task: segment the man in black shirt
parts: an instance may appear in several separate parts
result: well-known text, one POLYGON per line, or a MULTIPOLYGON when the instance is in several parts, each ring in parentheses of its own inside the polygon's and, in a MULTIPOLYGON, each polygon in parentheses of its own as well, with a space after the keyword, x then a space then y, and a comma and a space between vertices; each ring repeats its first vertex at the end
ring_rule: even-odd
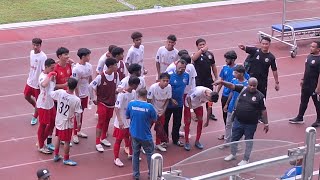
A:
MULTIPOLYGON (((230 89, 240 93, 237 101, 235 105, 234 114, 234 120, 232 130, 232 135, 231 140, 232 142, 239 141, 244 134, 245 140, 249 140, 253 139, 257 126, 259 120, 261 117, 264 124, 264 131, 267 133, 269 129, 267 114, 267 112, 264 101, 265 101, 264 95, 258 90, 257 91, 258 82, 256 78, 250 78, 248 84, 247 88, 241 85, 235 85, 231 83, 225 81, 219 80, 214 83, 216 85, 221 84, 230 89)), ((244 165, 248 163, 251 152, 253 145, 253 141, 246 141, 246 149, 244 155, 244 159, 237 165, 244 165)), ((235 159, 237 151, 237 143, 233 143, 231 146, 231 154, 225 158, 225 161, 229 161, 235 159)))
MULTIPOLYGON (((196 86, 203 86, 213 90, 213 86, 212 83, 216 80, 218 79, 217 66, 216 68, 214 56, 212 52, 208 51, 208 47, 205 40, 201 38, 200 38, 196 41, 196 45, 198 49, 199 50, 192 55, 192 60, 197 73, 197 77, 195 78, 196 82, 196 86), (213 72, 214 77, 215 79, 213 80, 211 72, 213 72)), ((213 114, 212 115, 212 110, 211 103, 206 103, 207 111, 207 117, 208 119, 217 120, 213 114)))
POLYGON ((272 70, 275 81, 275 90, 277 91, 280 89, 279 84, 277 69, 277 67, 275 57, 269 50, 271 39, 268 37, 263 37, 260 44, 261 44, 261 48, 259 49, 255 47, 250 47, 242 45, 239 45, 239 48, 249 54, 249 55, 246 61, 245 67, 247 67, 247 72, 250 76, 251 77, 255 77, 258 81, 259 83, 257 88, 266 98, 267 92, 268 76, 270 65, 272 70))
POLYGON ((300 124, 304 123, 303 117, 307 108, 310 97, 311 96, 315 106, 317 114, 317 118, 316 120, 312 125, 312 127, 316 127, 320 126, 320 104, 319 100, 320 92, 320 75, 319 77, 320 69, 320 41, 315 41, 311 43, 310 51, 311 51, 307 58, 305 62, 305 69, 303 79, 302 79, 300 84, 301 88, 301 99, 298 116, 294 118, 289 120, 290 123, 296 124, 300 124))

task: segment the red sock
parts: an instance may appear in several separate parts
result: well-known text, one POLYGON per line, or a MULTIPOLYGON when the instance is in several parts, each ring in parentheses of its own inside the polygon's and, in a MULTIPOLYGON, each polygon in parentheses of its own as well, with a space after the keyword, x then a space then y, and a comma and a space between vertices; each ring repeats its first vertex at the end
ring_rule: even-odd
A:
POLYGON ((47 139, 44 137, 45 135, 46 126, 48 125, 40 123, 38 129, 37 136, 38 134, 38 141, 39 145, 38 143, 39 148, 43 148, 45 139, 47 139))
POLYGON ((115 143, 114 144, 114 155, 115 159, 119 158, 119 154, 121 142, 123 140, 119 139, 116 139, 115 143))
POLYGON ((69 154, 65 154, 64 156, 64 160, 69 160, 69 154))
POLYGON ((78 132, 77 127, 77 122, 75 117, 74 119, 74 130, 73 131, 74 135, 77 135, 77 130, 78 132))
POLYGON ((59 147, 55 147, 54 153, 55 155, 59 155, 59 147))
POLYGON ((100 137, 97 137, 96 140, 96 145, 101 144, 101 142, 100 137))
POLYGON ((202 131, 203 120, 198 120, 197 129, 196 141, 199 141, 202 131))

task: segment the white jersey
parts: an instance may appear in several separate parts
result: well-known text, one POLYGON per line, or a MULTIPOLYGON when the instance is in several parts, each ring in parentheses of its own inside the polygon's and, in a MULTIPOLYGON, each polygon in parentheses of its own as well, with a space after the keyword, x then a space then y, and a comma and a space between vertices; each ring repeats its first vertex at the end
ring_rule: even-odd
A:
POLYGON ((143 63, 144 57, 144 46, 142 45, 141 44, 139 48, 136 48, 133 46, 132 45, 128 51, 125 61, 125 63, 128 63, 130 65, 135 63, 140 65, 142 68, 143 71, 144 67, 144 61, 143 63))
POLYGON ((40 93, 37 100, 36 105, 37 108, 47 109, 48 110, 54 107, 54 102, 50 95, 49 96, 50 91, 52 91, 53 90, 55 86, 55 82, 54 81, 50 81, 47 87, 43 87, 42 88, 41 83, 47 78, 48 74, 45 74, 42 72, 39 77, 39 83, 38 81, 40 88, 40 93))
MULTIPOLYGON (((129 92, 121 93, 118 94, 117 99, 114 107, 119 109, 119 114, 122 121, 124 125, 124 128, 129 128, 130 124, 130 119, 127 119, 126 114, 126 112, 129 102, 136 99, 136 94, 135 90, 131 90, 133 91, 130 93, 129 92)), ((114 126, 117 128, 119 128, 119 123, 118 118, 116 115, 114 122, 114 126)))
POLYGON ((89 96, 90 95, 89 90, 89 84, 90 76, 91 78, 93 73, 92 70, 92 65, 89 63, 85 63, 85 65, 80 65, 82 64, 77 63, 72 70, 72 77, 73 77, 78 80, 78 86, 79 94, 78 94, 80 98, 84 98, 89 96))
POLYGON ((75 113, 82 113, 81 102, 80 98, 73 94, 68 94, 65 90, 61 89, 55 91, 51 91, 50 94, 53 99, 57 101, 57 111, 55 121, 55 125, 56 129, 61 130, 72 129, 74 125, 74 121, 75 113))
POLYGON ((107 52, 103 54, 98 61, 98 62, 96 70, 97 73, 101 73, 108 67, 105 66, 105 62, 107 58, 107 53, 109 52, 107 52))
POLYGON ((47 58, 46 54, 42 51, 39 53, 35 54, 33 49, 32 51, 31 49, 30 56, 30 68, 29 75, 27 81, 27 85, 35 89, 39 89, 40 88, 39 85, 38 80, 39 82, 39 77, 42 71, 44 70, 45 66, 46 65, 44 65, 47 58))
MULTIPOLYGON (((195 109, 201 106, 205 103, 209 101, 206 97, 205 92, 206 90, 210 90, 208 91, 212 92, 212 90, 208 88, 202 86, 198 86, 194 88, 188 93, 187 97, 190 97, 191 99, 191 104, 193 109, 195 109)), ((189 106, 189 105, 186 97, 185 102, 185 104, 188 108, 189 106)))
MULTIPOLYGON (((184 91, 184 94, 188 94, 192 89, 196 87, 196 85, 195 78, 197 77, 197 73, 193 64, 187 64, 185 72, 189 74, 189 83, 186 87, 184 91)), ((172 63, 167 67, 166 72, 174 72, 176 69, 176 65, 174 61, 173 63, 172 63)))
MULTIPOLYGON (((107 65, 106 67, 105 62, 107 58, 106 54, 109 52, 105 53, 100 57, 100 58, 97 65, 96 72, 98 73, 102 73, 102 72, 107 70, 107 65)), ((126 74, 127 74, 127 69, 125 65, 124 66, 123 73, 126 74)), ((120 62, 119 64, 120 60, 117 64, 117 66, 118 70, 120 67, 120 62)))
MULTIPOLYGON (((129 80, 130 76, 125 76, 127 77, 123 78, 118 86, 118 88, 127 88, 129 85, 129 80)), ((140 76, 139 79, 140 79, 140 83, 137 88, 136 91, 140 90, 138 89, 146 88, 146 83, 144 77, 140 76)))
POLYGON ((147 96, 148 97, 146 98, 151 100, 151 104, 154 106, 157 113, 158 114, 163 114, 166 109, 165 104, 165 103, 167 100, 172 98, 172 88, 170 84, 168 84, 168 86, 163 89, 159 86, 159 83, 154 83, 154 84, 150 86, 147 96))
POLYGON ((174 49, 170 51, 169 52, 165 46, 163 46, 159 48, 156 55, 156 62, 160 63, 160 73, 164 73, 169 65, 177 60, 178 60, 179 56, 178 55, 178 50, 174 48, 174 49))

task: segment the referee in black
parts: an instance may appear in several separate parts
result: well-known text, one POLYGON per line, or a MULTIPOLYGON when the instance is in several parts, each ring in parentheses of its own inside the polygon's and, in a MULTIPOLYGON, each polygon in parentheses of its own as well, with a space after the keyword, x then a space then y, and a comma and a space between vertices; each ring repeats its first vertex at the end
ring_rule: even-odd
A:
POLYGON ((260 43, 261 47, 262 48, 250 47, 242 45, 239 45, 239 48, 249 54, 249 56, 248 61, 249 65, 244 65, 249 67, 247 70, 250 77, 254 77, 259 81, 257 89, 262 93, 263 93, 266 99, 267 91, 268 77, 270 65, 272 70, 274 79, 275 79, 275 89, 277 92, 280 88, 279 84, 277 68, 275 56, 269 51, 271 40, 269 37, 262 37, 262 39, 260 43))
POLYGON ((311 43, 310 52, 305 62, 305 69, 303 79, 301 79, 301 84, 300 82, 301 90, 301 98, 298 116, 294 118, 289 120, 290 123, 296 124, 300 124, 304 123, 303 117, 307 108, 310 97, 311 96, 314 103, 316 109, 317 117, 316 121, 312 124, 312 127, 316 127, 320 126, 320 104, 319 100, 320 92, 320 75, 319 77, 320 69, 320 41, 315 41, 311 43))
MULTIPOLYGON (((214 56, 212 52, 208 51, 208 47, 205 40, 201 38, 200 38, 196 40, 196 44, 198 51, 195 52, 192 56, 192 60, 197 73, 197 77, 195 78, 196 82, 196 86, 203 86, 213 90, 213 82, 218 79, 217 67, 216 66, 214 56), (212 71, 215 79, 213 81, 212 75, 212 71)), ((206 103, 208 119, 217 120, 215 116, 212 113, 212 107, 211 107, 206 103)))

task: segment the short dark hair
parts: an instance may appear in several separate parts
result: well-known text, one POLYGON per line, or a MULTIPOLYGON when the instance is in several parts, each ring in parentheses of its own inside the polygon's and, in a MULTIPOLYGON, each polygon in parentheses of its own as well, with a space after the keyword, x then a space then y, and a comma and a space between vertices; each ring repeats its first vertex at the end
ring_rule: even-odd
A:
POLYGON ((189 54, 187 50, 183 49, 184 50, 180 50, 178 53, 178 57, 179 55, 180 57, 185 54, 189 54))
POLYGON ((105 64, 108 68, 109 67, 113 65, 117 64, 117 60, 114 58, 107 58, 105 62, 105 64))
POLYGON ((243 73, 244 75, 245 71, 245 67, 242 65, 237 65, 234 69, 234 71, 236 71, 240 73, 243 73))
POLYGON ((77 53, 78 56, 81 60, 83 56, 86 56, 92 53, 91 52, 89 49, 85 48, 80 48, 77 53))
POLYGON ((32 41, 33 44, 40 45, 42 44, 42 39, 38 38, 33 38, 32 41))
POLYGON ((114 48, 118 46, 114 45, 109 45, 108 49, 108 53, 109 51, 111 53, 114 48))
POLYGON ((139 97, 146 97, 148 92, 145 88, 142 88, 137 91, 139 97))
POLYGON ((130 76, 130 77, 128 82, 129 86, 135 85, 139 85, 140 83, 140 79, 138 77, 134 76, 130 76))
POLYGON ((167 38, 167 40, 170 40, 176 42, 177 40, 176 36, 172 34, 170 34, 167 38))
POLYGON ((317 44, 317 48, 320 48, 320 41, 312 41, 317 44))
POLYGON ((135 72, 141 71, 142 68, 141 65, 134 63, 130 65, 129 64, 128 71, 131 75, 132 74, 135 72))
POLYGON ((77 86, 78 82, 78 80, 75 80, 77 79, 71 77, 71 78, 68 79, 67 83, 68 87, 70 90, 74 90, 77 86))
POLYGON ((235 51, 233 50, 229 50, 231 51, 227 51, 224 55, 225 58, 231 60, 236 60, 237 59, 237 55, 235 51))
POLYGON ((49 67, 53 64, 55 64, 55 61, 51 58, 47 58, 49 59, 46 59, 45 63, 45 67, 49 67))
POLYGON ((197 47, 199 43, 200 44, 202 42, 207 42, 202 38, 200 38, 196 40, 196 45, 197 47))
POLYGON ((138 32, 133 32, 131 35, 132 40, 143 37, 142 33, 138 32))
POLYGON ((269 41, 267 42, 271 43, 271 38, 270 38, 266 36, 262 36, 261 41, 264 40, 269 41))
POLYGON ((192 63, 191 62, 191 57, 187 54, 183 54, 180 59, 183 60, 188 64, 192 63))
POLYGON ((183 59, 179 59, 181 60, 178 60, 177 64, 182 63, 180 64, 187 65, 187 62, 183 59))
POLYGON ((56 52, 56 56, 58 57, 63 54, 68 54, 69 52, 69 50, 68 49, 64 47, 59 47, 61 48, 58 48, 56 52))
POLYGON ((163 79, 166 78, 170 79, 170 75, 169 74, 165 72, 166 73, 161 73, 159 77, 159 79, 163 79))
POLYGON ((120 47, 116 47, 112 49, 114 50, 111 51, 112 56, 115 57, 118 55, 123 54, 124 53, 124 49, 120 47))

